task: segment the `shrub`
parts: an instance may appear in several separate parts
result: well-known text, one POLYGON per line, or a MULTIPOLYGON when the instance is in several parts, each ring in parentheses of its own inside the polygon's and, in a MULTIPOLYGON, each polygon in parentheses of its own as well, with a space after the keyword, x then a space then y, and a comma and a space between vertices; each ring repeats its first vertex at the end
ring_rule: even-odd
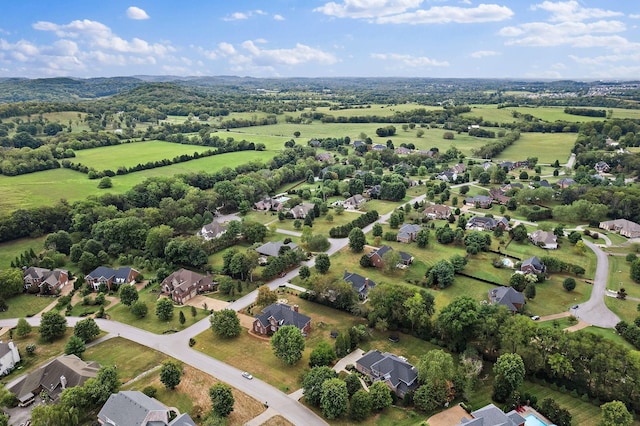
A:
POLYGON ((148 386, 144 388, 142 392, 147 396, 151 398, 155 398, 157 394, 157 388, 153 386, 148 386))

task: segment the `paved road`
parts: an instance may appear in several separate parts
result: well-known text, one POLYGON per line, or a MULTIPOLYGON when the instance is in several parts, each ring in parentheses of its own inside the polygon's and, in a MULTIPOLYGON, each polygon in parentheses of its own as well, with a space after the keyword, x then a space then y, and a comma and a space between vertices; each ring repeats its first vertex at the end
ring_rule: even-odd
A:
POLYGON ((606 294, 606 288, 608 279, 609 267, 607 254, 596 245, 588 241, 583 240, 586 246, 590 248, 596 255, 597 260, 597 264, 591 296, 587 302, 583 303, 576 309, 571 308, 570 312, 575 316, 581 320, 600 327, 613 328, 621 319, 606 307, 604 299, 606 294))

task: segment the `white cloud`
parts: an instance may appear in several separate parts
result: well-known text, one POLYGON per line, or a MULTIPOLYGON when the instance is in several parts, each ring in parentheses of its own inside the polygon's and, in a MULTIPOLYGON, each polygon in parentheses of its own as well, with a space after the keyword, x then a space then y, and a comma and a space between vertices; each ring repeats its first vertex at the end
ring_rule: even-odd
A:
POLYGON ((279 21, 284 21, 285 19, 282 15, 278 14, 275 14, 273 17, 274 20, 279 21))
POLYGON ((631 14, 630 13, 629 18, 634 19, 640 19, 640 14, 631 14))
POLYGON ((374 59, 399 62, 406 66, 413 67, 430 67, 432 66, 445 67, 450 65, 447 61, 440 61, 426 57, 420 57, 403 54, 397 54, 393 53, 389 54, 383 53, 375 53, 370 55, 374 59))
POLYGON ((627 54, 621 55, 603 55, 592 57, 582 57, 574 55, 569 55, 569 58, 576 62, 576 63, 590 65, 598 65, 596 66, 604 65, 609 63, 625 61, 636 61, 640 62, 640 52, 632 55, 627 54))
POLYGON ((489 50, 479 50, 481 51, 476 51, 471 53, 470 56, 477 59, 487 57, 500 55, 500 52, 489 50))
POLYGON ((391 16, 379 17, 376 22, 381 23, 404 24, 434 24, 457 23, 471 23, 494 22, 506 20, 512 17, 514 13, 509 7, 493 4, 482 4, 471 8, 451 6, 438 6, 427 9, 423 9, 391 16))
POLYGON ((146 11, 140 8, 135 6, 132 6, 127 9, 126 14, 129 19, 136 20, 145 20, 150 19, 150 17, 146 12, 146 11))
POLYGON ((242 12, 235 12, 228 16, 223 18, 224 21, 231 21, 246 20, 254 16, 265 16, 269 13, 259 9, 250 11, 242 12))
POLYGON ((234 55, 236 54, 236 50, 233 46, 232 44, 226 42, 222 42, 218 44, 218 48, 222 54, 227 55, 227 56, 234 55))
POLYGON ((589 19, 597 19, 621 16, 624 13, 594 8, 586 8, 581 6, 578 2, 574 0, 563 2, 553 2, 547 0, 540 4, 532 5, 531 10, 544 10, 551 13, 550 21, 554 22, 579 21, 583 21, 589 19))
POLYGON ((298 65, 311 62, 315 62, 325 64, 335 64, 337 60, 334 55, 311 47, 298 42, 294 48, 282 49, 261 49, 252 41, 245 41, 240 46, 249 53, 251 63, 258 66, 291 65, 298 65))
POLYGON ((342 18, 351 18, 355 19, 364 18, 375 18, 395 14, 402 13, 410 9, 417 8, 424 0, 345 0, 341 3, 333 2, 329 2, 320 7, 314 9, 315 12, 320 12, 326 15, 342 18))

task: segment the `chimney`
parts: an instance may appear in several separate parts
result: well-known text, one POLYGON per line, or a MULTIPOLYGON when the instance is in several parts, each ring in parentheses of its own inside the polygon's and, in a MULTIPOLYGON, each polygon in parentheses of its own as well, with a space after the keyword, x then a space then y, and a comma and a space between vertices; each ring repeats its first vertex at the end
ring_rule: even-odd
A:
POLYGON ((369 287, 369 279, 367 278, 365 278, 364 287, 367 288, 369 287))
POLYGON ((295 312, 299 312, 299 305, 295 304, 294 306, 293 304, 293 311, 295 312))
POLYGON ((64 390, 66 389, 67 381, 66 377, 61 375, 60 380, 62 390, 64 390))

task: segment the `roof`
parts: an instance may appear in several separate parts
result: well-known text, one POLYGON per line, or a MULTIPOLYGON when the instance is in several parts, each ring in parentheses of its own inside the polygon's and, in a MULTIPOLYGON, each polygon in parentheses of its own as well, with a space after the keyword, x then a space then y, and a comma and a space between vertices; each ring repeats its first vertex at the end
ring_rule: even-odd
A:
POLYGON ((521 265, 521 268, 529 265, 534 267, 535 269, 540 270, 544 269, 544 265, 540 259, 537 256, 533 256, 529 258, 524 260, 521 265))
POLYGON ((380 256, 381 258, 388 252, 393 250, 393 248, 389 246, 385 245, 382 246, 374 250, 368 254, 368 257, 371 257, 376 254, 380 256))
POLYGON ((6 355, 7 353, 11 352, 11 348, 9 344, 10 343, 5 343, 0 341, 0 359, 6 355))
POLYGON ((269 318, 273 318, 277 321, 279 326, 293 325, 302 330, 311 320, 311 318, 294 310, 291 306, 285 304, 275 303, 264 308, 261 314, 255 316, 255 318, 265 327, 269 326, 270 324, 269 318))
POLYGON ((82 385, 87 379, 96 377, 100 365, 94 362, 85 362, 75 355, 64 355, 55 359, 48 364, 40 368, 25 376, 8 389, 19 398, 41 387, 48 389, 50 392, 57 389, 62 385, 63 377, 66 382, 65 387, 72 387, 82 385))
POLYGON ((101 266, 88 273, 85 278, 96 279, 102 278, 109 279, 116 282, 126 282, 133 268, 129 267, 121 267, 117 269, 107 267, 101 266))
POLYGON ((519 309, 514 305, 518 304, 523 305, 525 301, 523 293, 517 291, 511 287, 502 286, 497 288, 489 290, 489 298, 491 303, 498 303, 504 305, 512 311, 514 312, 519 309))
POLYGON ((187 292, 195 285, 207 286, 212 284, 212 278, 183 268, 166 277, 162 282, 161 287, 168 285, 173 292, 182 293, 187 292))
POLYGON ((399 251, 400 256, 402 261, 405 262, 407 262, 414 258, 413 257, 412 255, 402 251, 399 251))
POLYGON ((351 197, 347 199, 344 201, 345 203, 356 204, 360 203, 367 200, 360 194, 356 194, 351 197))
POLYGON ((557 236, 550 232, 545 231, 541 230, 536 230, 529 235, 532 241, 537 243, 552 244, 557 243, 557 236))
POLYGON ((360 294, 365 294, 368 290, 368 288, 372 288, 376 286, 375 282, 356 273, 352 273, 345 270, 343 277, 343 280, 351 284, 353 289, 360 294))
POLYGON ((462 419, 458 426, 518 426, 525 423, 525 419, 516 412, 512 411, 506 414, 492 403, 471 413, 474 418, 472 419, 462 419))
POLYGON ((626 219, 615 219, 617 220, 605 221, 600 223, 600 227, 605 227, 608 229, 613 229, 631 235, 636 234, 640 234, 640 224, 630 221, 626 219))
POLYGON ((209 224, 204 225, 202 229, 202 234, 208 234, 205 236, 209 236, 214 237, 222 233, 226 232, 227 226, 224 225, 214 220, 214 221, 209 224))
POLYGON ((377 350, 372 350, 355 362, 372 371, 374 377, 381 380, 388 380, 396 388, 404 392, 417 387, 417 379, 418 373, 416 368, 405 360, 393 354, 387 352, 383 353, 377 350))
POLYGON ((291 207, 291 212, 295 218, 304 218, 310 211, 314 209, 314 204, 310 203, 301 203, 292 208, 291 207))
POLYGON ((98 419, 108 425, 121 426, 139 426, 146 425, 148 421, 162 422, 158 424, 165 425, 168 423, 168 408, 158 401, 138 391, 121 391, 116 394, 111 395, 98 414, 98 419))
POLYGON ((449 206, 438 204, 435 205, 431 205, 426 208, 425 207, 424 214, 438 214, 442 215, 443 214, 448 216, 451 212, 451 208, 449 206))
POLYGON ((479 216, 475 216, 471 218, 470 218, 467 223, 467 227, 469 228, 477 226, 495 228, 493 227, 497 226, 497 222, 494 218, 479 216))
POLYGON ((298 248, 297 244, 293 243, 284 244, 281 240, 276 242, 269 242, 264 244, 256 249, 259 254, 267 256, 272 256, 274 257, 279 255, 279 251, 282 246, 286 246, 294 250, 298 248))
POLYGON ((489 196, 481 195, 477 195, 473 197, 469 197, 465 198, 465 203, 469 204, 482 203, 491 203, 493 199, 489 196))
POLYGON ((402 237, 410 237, 412 233, 413 234, 416 234, 421 228, 421 226, 416 224, 404 224, 399 230, 397 236, 401 238, 402 237))

